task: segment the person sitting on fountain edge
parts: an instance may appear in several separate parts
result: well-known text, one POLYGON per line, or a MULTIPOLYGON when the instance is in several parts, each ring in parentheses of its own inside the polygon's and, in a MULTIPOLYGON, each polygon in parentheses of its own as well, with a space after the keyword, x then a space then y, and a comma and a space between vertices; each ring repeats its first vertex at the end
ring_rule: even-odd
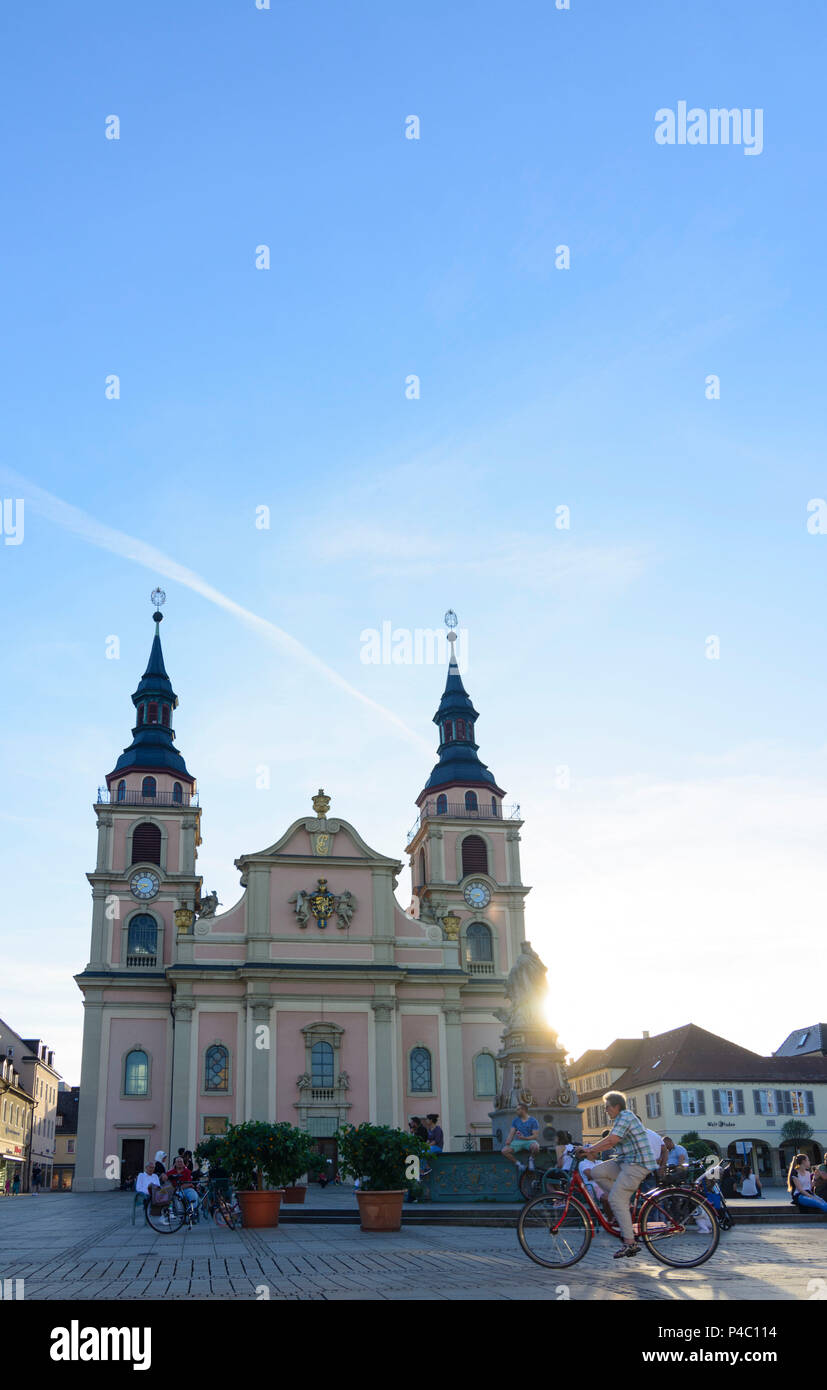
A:
POLYGON ((535 1157, 539 1150, 539 1144, 536 1137, 539 1131, 539 1124, 536 1118, 531 1116, 526 1105, 521 1103, 517 1107, 517 1112, 502 1149, 503 1155, 515 1164, 520 1173, 526 1167, 516 1156, 516 1151, 528 1151, 528 1170, 535 1171, 535 1157))

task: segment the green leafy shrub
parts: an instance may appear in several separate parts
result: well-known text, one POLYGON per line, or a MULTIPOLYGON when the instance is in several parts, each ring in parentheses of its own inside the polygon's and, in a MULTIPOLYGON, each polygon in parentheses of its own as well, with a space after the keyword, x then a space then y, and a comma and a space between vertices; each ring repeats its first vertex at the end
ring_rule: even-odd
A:
POLYGON ((214 1163, 220 1163, 228 1172, 234 1186, 241 1191, 275 1189, 294 1183, 306 1171, 312 1152, 312 1140, 305 1132, 286 1122, 271 1124, 260 1121, 247 1121, 239 1125, 230 1125, 225 1135, 210 1137, 198 1145, 197 1155, 214 1163))
POLYGON ((339 1148, 339 1166, 344 1174, 360 1181, 361 1189, 367 1191, 396 1191, 408 1188, 415 1180, 406 1176, 407 1161, 412 1155, 422 1159, 428 1155, 428 1144, 408 1132, 387 1126, 378 1126, 366 1122, 358 1126, 346 1125, 339 1129, 336 1136, 339 1148))

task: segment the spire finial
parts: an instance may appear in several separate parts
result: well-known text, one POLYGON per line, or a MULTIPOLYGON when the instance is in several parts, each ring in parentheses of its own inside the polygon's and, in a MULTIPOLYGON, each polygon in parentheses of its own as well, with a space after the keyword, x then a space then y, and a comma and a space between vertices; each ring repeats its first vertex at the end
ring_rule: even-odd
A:
POLYGON ((160 610, 166 600, 166 593, 159 587, 153 590, 150 597, 155 609, 153 616, 154 621, 158 624, 163 620, 163 615, 160 610))
POLYGON ((450 651, 449 666, 457 666, 456 658, 455 645, 457 638, 456 628, 458 624, 458 619, 456 614, 451 608, 445 612, 444 619, 445 625, 449 630, 447 634, 447 640, 450 645, 450 651))

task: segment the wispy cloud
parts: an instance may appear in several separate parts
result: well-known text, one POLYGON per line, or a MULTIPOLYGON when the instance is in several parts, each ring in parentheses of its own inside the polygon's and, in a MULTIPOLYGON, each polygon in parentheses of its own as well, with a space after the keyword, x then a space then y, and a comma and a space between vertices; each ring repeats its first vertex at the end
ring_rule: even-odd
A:
POLYGON ((195 572, 182 565, 150 544, 107 525, 7 468, 0 468, 0 477, 18 495, 23 497, 27 506, 51 522, 76 535, 86 543, 115 554, 142 566, 154 574, 185 586, 228 613, 286 655, 308 666, 351 697, 369 708, 393 726, 407 739, 430 752, 430 746, 394 713, 359 690, 294 637, 272 622, 237 603, 195 572))

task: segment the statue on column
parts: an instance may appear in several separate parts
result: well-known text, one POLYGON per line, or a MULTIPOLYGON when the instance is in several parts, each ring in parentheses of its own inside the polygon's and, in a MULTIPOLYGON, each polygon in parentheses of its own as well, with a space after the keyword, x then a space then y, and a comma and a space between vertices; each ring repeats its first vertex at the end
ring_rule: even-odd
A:
POLYGON ((508 975, 505 988, 505 994, 511 1002, 508 1009, 495 1010, 495 1015, 504 1023, 506 1030, 522 1027, 547 1027, 545 1011, 547 969, 528 941, 523 941, 520 947, 520 952, 508 975))

